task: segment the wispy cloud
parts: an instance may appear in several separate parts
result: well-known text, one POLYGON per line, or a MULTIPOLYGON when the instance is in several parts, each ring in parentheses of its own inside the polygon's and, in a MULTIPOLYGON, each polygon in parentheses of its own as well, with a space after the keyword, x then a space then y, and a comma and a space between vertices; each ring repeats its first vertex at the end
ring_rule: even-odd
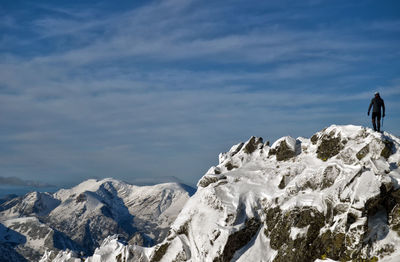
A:
MULTIPOLYGON (((14 26, 26 31, 27 38, 17 32, 11 36, 19 41, 0 40, 12 45, 0 54, 0 126, 7 127, 0 129, 0 171, 4 174, 28 178, 31 172, 49 180, 52 173, 54 181, 89 176, 176 176, 187 181, 198 178, 216 159, 216 154, 232 144, 254 135, 262 135, 272 140, 284 135, 308 135, 331 123, 368 124, 369 119, 358 116, 364 112, 373 91, 380 90, 389 105, 400 96, 396 82, 398 60, 392 55, 398 53, 399 39, 390 35, 399 19, 379 21, 369 19, 356 22, 348 17, 331 21, 316 10, 327 11, 319 1, 296 3, 290 6, 267 2, 253 8, 241 0, 231 4, 212 2, 172 0, 148 2, 130 9, 108 12, 97 5, 80 8, 45 6, 36 5, 43 13, 34 14, 29 25, 17 23, 11 12, 7 24, 8 29, 14 26), (380 32, 380 38, 370 38, 370 32, 380 32)), ((399 130, 398 124, 391 124, 394 131, 399 130)), ((352 7, 346 3, 336 9, 352 7)))
POLYGON ((35 181, 23 180, 17 177, 0 177, 0 183, 1 185, 16 186, 25 186, 38 188, 45 187, 52 187, 54 186, 47 183, 44 183, 35 181))

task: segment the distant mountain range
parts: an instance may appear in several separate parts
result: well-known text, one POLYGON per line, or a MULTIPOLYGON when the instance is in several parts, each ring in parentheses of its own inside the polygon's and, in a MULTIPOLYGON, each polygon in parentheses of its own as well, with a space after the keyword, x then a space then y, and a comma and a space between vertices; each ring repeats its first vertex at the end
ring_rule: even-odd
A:
POLYGON ((91 255, 106 237, 115 234, 122 236, 131 244, 136 244, 144 246, 151 246, 161 241, 165 238, 171 224, 195 189, 182 184, 168 183, 151 186, 135 186, 111 178, 100 180, 88 180, 70 189, 62 189, 53 194, 49 193, 32 192, 20 197, 11 197, 0 204, 0 256, 7 261, 39 261, 46 251, 52 251, 56 253, 61 250, 71 250, 83 256, 91 255))

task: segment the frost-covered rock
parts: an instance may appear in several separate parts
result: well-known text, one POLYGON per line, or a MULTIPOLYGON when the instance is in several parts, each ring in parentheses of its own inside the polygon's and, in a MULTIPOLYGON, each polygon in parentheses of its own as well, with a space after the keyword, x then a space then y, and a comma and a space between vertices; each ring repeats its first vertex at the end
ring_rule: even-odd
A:
POLYGON ((296 147, 297 141, 293 138, 288 136, 282 138, 278 140, 272 145, 270 150, 269 151, 269 155, 276 155, 276 160, 280 161, 287 160, 295 156, 296 154, 296 147))
POLYGON ((103 242, 100 247, 96 249, 93 255, 85 260, 87 262, 117 262, 126 261, 149 262, 144 252, 144 248, 134 245, 128 245, 124 240, 124 239, 117 235, 113 235, 106 238, 103 242))
POLYGON ((200 179, 197 192, 190 198, 172 226, 168 238, 158 245, 143 252, 149 261, 208 261, 212 262, 225 261, 294 261, 298 262, 325 261, 400 261, 400 169, 400 139, 387 133, 382 134, 359 126, 337 126, 333 125, 317 133, 311 139, 283 137, 270 147, 260 139, 252 138, 247 142, 238 144, 219 156, 219 165, 213 167, 200 179), (245 145, 250 145, 251 150, 245 149, 245 145))
POLYGON ((56 254, 55 253, 54 251, 46 251, 45 253, 39 262, 49 262, 54 261, 73 262, 80 262, 83 260, 76 252, 69 250, 65 250, 67 251, 61 251, 56 254))
POLYGON ((129 245, 122 236, 118 235, 112 235, 105 238, 100 247, 96 248, 96 249, 93 255, 89 257, 83 257, 75 252, 70 250, 62 251, 55 256, 53 252, 46 252, 43 256, 40 262, 83 262, 81 261, 90 262, 119 262, 126 261, 147 262, 149 261, 145 253, 146 248, 134 245, 129 245))

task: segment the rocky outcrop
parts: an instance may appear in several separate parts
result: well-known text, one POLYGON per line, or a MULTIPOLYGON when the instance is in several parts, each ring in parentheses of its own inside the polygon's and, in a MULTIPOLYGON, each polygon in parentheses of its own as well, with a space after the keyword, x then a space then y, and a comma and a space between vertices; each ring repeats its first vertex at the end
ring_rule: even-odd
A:
POLYGON ((288 160, 292 158, 296 155, 296 141, 294 138, 288 137, 283 137, 285 138, 281 139, 274 143, 269 151, 269 155, 276 155, 276 160, 279 161, 284 161, 288 160))
POLYGON ((375 261, 380 258, 400 257, 400 250, 392 245, 393 241, 400 244, 399 230, 400 226, 399 189, 400 174, 398 166, 400 155, 397 151, 400 145, 400 139, 387 134, 383 135, 364 128, 352 126, 332 126, 314 135, 311 139, 283 137, 270 147, 265 145, 254 147, 248 152, 243 151, 245 143, 240 143, 228 152, 220 155, 220 165, 211 168, 199 183, 200 188, 189 201, 173 226, 163 252, 165 256, 159 261, 167 261, 175 254, 183 254, 192 261, 301 261, 305 262, 328 258, 334 261, 375 261), (182 249, 176 249, 175 240, 181 243, 182 249))
POLYGON ((224 181, 226 181, 226 176, 222 175, 220 176, 206 175, 208 176, 204 176, 198 183, 198 186, 203 188, 208 186, 209 185, 217 182, 221 180, 224 181))
POLYGON ((253 238, 261 227, 261 222, 256 218, 251 218, 246 221, 243 229, 239 230, 240 231, 235 232, 229 236, 227 242, 221 255, 213 260, 213 262, 229 262, 234 257, 235 252, 247 245, 253 238))
POLYGON ((325 161, 330 158, 337 155, 343 148, 345 142, 341 140, 341 139, 340 135, 336 135, 336 134, 332 132, 328 134, 324 133, 321 137, 318 138, 317 146, 318 144, 317 154, 318 158, 324 161, 325 161))
POLYGON ((387 159, 395 152, 392 151, 395 151, 395 147, 393 141, 391 141, 387 139, 383 139, 382 141, 384 145, 384 147, 381 152, 381 156, 382 156, 387 159))
POLYGON ((389 221, 388 221, 392 230, 394 230, 400 237, 400 204, 398 203, 397 203, 394 208, 390 211, 389 217, 389 221))
POLYGON ((364 158, 369 152, 369 145, 364 146, 359 152, 357 152, 356 156, 358 160, 360 160, 364 158))
POLYGON ((257 138, 253 136, 253 137, 249 138, 251 139, 246 143, 245 143, 244 147, 243 152, 247 154, 251 154, 252 153, 258 149, 263 145, 263 139, 260 137, 257 138))
POLYGON ((320 251, 309 247, 318 242, 318 238, 320 230, 325 224, 325 216, 315 209, 307 207, 305 208, 297 208, 283 213, 279 208, 274 208, 266 210, 267 215, 265 223, 266 227, 264 231, 265 235, 270 238, 270 244, 272 248, 278 250, 278 255, 272 260, 278 262, 283 261, 296 261, 303 262, 312 261, 321 256, 320 251))

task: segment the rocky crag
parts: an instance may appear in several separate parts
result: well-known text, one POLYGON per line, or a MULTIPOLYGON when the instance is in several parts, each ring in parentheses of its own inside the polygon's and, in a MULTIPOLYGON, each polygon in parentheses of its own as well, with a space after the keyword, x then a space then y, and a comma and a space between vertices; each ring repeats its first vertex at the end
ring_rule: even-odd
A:
MULTIPOLYGON (((227 152, 219 155, 219 165, 210 168, 198 183, 198 190, 188 201, 171 227, 167 238, 161 243, 151 248, 130 245, 116 236, 107 239, 86 261, 193 261, 225 262, 230 261, 300 262, 319 261, 393 261, 400 261, 400 139, 388 133, 378 133, 366 128, 357 126, 337 126, 333 125, 313 135, 310 139, 302 138, 283 137, 270 146, 260 138, 252 137, 249 141, 235 145, 227 152)), ((61 252, 54 261, 82 261, 70 252, 61 252)))

